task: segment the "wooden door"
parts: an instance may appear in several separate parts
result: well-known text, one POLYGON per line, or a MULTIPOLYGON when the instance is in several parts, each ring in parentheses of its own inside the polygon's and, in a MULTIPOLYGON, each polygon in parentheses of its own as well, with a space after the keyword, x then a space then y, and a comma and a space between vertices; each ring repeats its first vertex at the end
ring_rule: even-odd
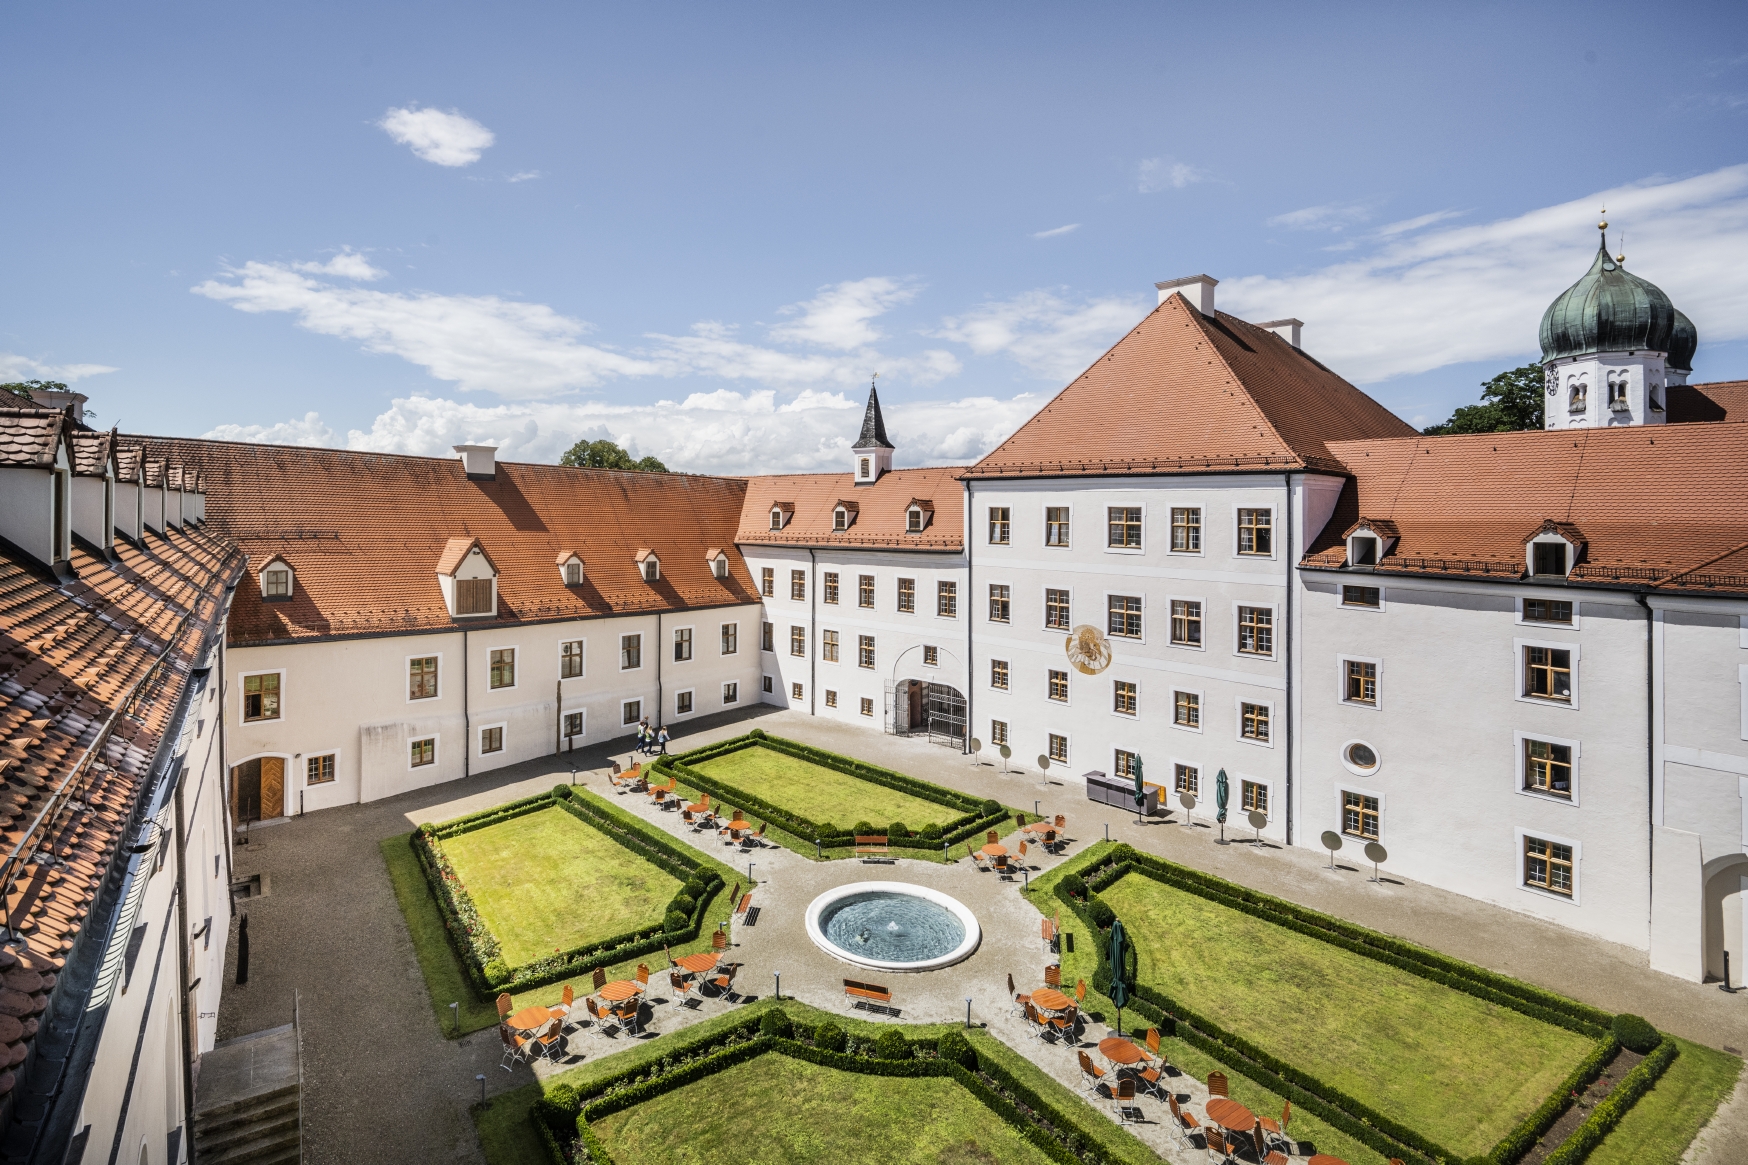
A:
POLYGON ((913 728, 921 726, 924 722, 923 697, 923 685, 913 680, 909 687, 909 708, 908 727, 913 728))
POLYGON ((261 760, 261 815, 263 819, 276 818, 284 815, 284 758, 264 756, 261 760))
POLYGON ((261 819, 261 761, 257 759, 244 762, 232 770, 232 810, 233 822, 242 823, 261 819))

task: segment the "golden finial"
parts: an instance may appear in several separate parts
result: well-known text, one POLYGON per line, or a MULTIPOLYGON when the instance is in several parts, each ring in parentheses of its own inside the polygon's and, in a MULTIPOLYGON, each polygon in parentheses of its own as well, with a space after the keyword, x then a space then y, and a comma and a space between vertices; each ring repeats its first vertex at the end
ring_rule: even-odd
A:
POLYGON ((1601 211, 1603 218, 1598 224, 1598 230, 1606 230, 1609 224, 1606 220, 1606 207, 1603 207, 1601 211))

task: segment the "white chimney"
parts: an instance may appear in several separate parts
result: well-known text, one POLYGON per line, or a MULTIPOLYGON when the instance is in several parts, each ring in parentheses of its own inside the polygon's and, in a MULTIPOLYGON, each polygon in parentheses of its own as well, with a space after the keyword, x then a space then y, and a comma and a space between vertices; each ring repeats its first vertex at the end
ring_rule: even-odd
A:
POLYGON ((495 480, 495 459, 496 447, 484 445, 457 445, 452 448, 461 456, 466 476, 470 480, 495 480))
POLYGON ((1174 293, 1181 293, 1191 305, 1205 315, 1211 316, 1215 314, 1215 286, 1219 281, 1203 274, 1156 283, 1161 305, 1174 293))
POLYGON ((1256 326, 1273 332, 1289 342, 1296 349, 1301 348, 1301 331, 1304 325, 1302 321, 1292 318, 1288 318, 1259 324, 1256 326))

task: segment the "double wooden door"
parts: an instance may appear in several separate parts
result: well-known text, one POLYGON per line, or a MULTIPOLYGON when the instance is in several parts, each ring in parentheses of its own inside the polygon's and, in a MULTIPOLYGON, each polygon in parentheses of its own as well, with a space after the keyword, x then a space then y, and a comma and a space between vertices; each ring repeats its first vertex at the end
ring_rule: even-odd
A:
POLYGON ((232 811, 234 823, 244 823, 282 816, 284 812, 284 780, 285 760, 279 757, 262 757, 243 762, 232 770, 232 811))

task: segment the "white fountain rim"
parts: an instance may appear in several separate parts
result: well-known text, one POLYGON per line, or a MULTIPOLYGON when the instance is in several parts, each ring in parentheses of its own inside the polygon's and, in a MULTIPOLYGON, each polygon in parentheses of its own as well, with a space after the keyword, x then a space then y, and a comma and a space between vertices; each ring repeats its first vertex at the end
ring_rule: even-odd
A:
POLYGON ((938 969, 960 962, 976 950, 981 940, 981 928, 974 914, 954 897, 928 887, 906 882, 867 881, 846 884, 821 893, 808 906, 804 919, 807 935, 820 949, 839 961, 870 969, 897 972, 914 972, 938 969), (832 943, 822 930, 819 920, 826 909, 847 898, 882 893, 915 897, 946 909, 960 921, 966 933, 963 941, 949 953, 932 959, 913 962, 901 962, 860 957, 832 943))

